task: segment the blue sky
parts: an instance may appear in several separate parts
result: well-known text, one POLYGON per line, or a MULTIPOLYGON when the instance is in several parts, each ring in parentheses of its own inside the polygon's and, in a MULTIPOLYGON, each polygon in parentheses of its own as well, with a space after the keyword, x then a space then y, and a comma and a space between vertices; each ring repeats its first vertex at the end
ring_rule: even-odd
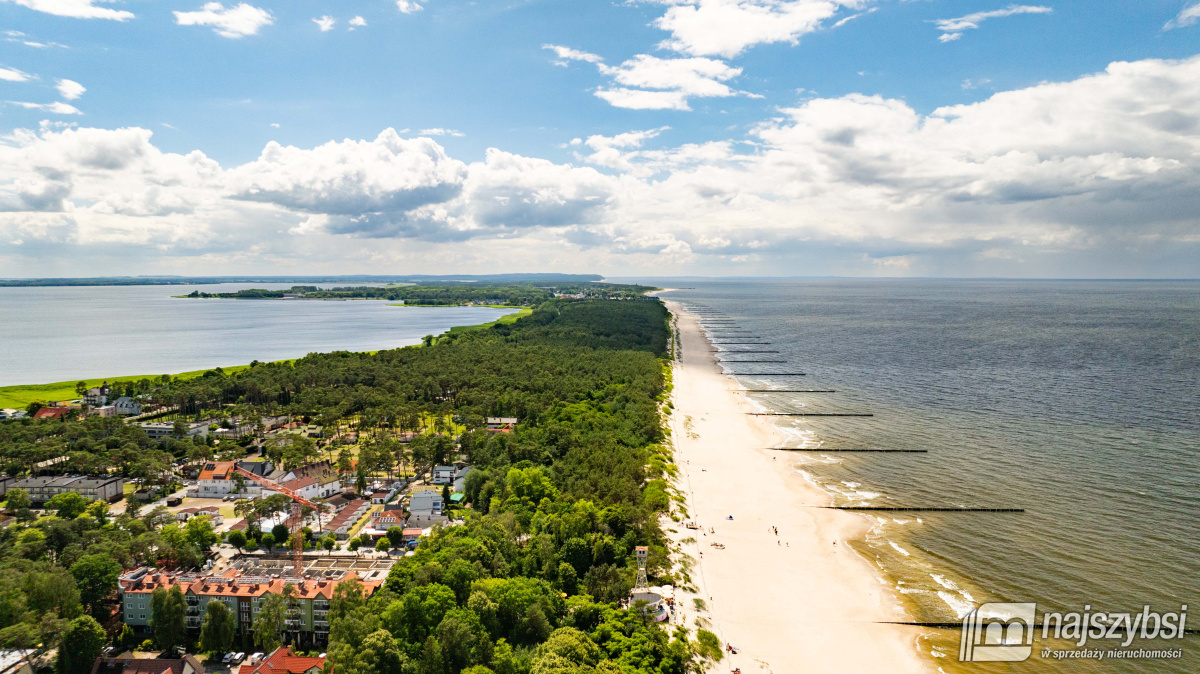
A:
POLYGON ((1190 1, 1003 3, 999 1, 669 0, 662 2, 372 0, 216 3, 145 0, 0 0, 0 128, 10 169, 0 173, 0 262, 12 275, 303 271, 515 271, 588 267, 603 273, 792 273, 1044 276, 1197 276, 1200 226, 1189 212, 1197 165, 1196 53, 1200 52, 1200 10, 1190 1), (937 131, 946 106, 971 105, 954 131, 937 131), (271 142, 289 150, 283 160, 262 154, 271 142), (1105 71, 1113 61, 1142 64, 1126 72, 1105 71), (1010 104, 1032 119, 1011 125, 1010 104), (1135 128, 1166 113, 1179 120, 1135 128), (1077 100, 1084 122, 1063 112, 1077 100), (916 164, 887 164, 910 151, 916 164))

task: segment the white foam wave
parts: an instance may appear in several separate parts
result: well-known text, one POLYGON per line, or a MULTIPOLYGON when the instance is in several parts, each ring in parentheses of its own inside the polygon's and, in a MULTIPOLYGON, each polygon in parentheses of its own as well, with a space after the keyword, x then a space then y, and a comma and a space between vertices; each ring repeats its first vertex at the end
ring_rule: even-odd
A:
POLYGON ((955 582, 939 574, 931 574, 931 576, 938 584, 947 589, 956 591, 960 589, 955 582))
POLYGON ((956 614, 958 618, 962 618, 975 609, 975 602, 963 598, 957 594, 943 590, 936 593, 956 614))
POLYGON ((898 552, 905 556, 910 556, 910 553, 905 549, 898 545, 892 541, 888 541, 889 545, 893 548, 898 552))

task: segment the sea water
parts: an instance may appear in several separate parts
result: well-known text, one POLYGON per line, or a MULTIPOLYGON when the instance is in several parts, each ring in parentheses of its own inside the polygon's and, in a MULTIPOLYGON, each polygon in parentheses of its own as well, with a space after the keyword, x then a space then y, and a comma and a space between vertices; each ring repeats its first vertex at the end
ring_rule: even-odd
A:
MULTIPOLYGON (((709 321, 717 341, 765 341, 771 345, 723 345, 724 350, 775 350, 781 353, 735 356, 731 359, 785 360, 786 364, 729 364, 724 366, 745 388, 834 389, 836 393, 752 393, 751 398, 773 412, 870 412, 873 417, 778 417, 789 447, 923 449, 929 453, 779 453, 793 462, 797 475, 825 488, 838 506, 1024 508, 1024 513, 877 512, 866 515, 875 526, 856 549, 875 564, 918 622, 956 622, 981 602, 1035 602, 1041 611, 1175 611, 1190 606, 1189 629, 1200 627, 1200 283, 880 280, 695 281, 643 279, 664 287, 688 287, 662 295, 699 311, 717 312, 735 320, 731 326, 709 321), (806 372, 807 377, 755 376, 753 372, 806 372)), ((1182 659, 1059 662, 1042 656, 1041 648, 1074 649, 1074 643, 1034 641, 1034 654, 1022 664, 958 664, 958 629, 929 629, 918 644, 945 671, 1200 672, 1200 635, 1174 641, 1136 640, 1129 648, 1182 648, 1182 659)), ((1087 647, 1118 648, 1119 642, 1091 640, 1087 647)))

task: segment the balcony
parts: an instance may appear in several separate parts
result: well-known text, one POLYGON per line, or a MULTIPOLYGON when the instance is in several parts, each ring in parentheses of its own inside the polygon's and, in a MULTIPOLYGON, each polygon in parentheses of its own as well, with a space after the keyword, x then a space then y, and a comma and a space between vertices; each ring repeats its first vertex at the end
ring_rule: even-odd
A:
POLYGON ((192 605, 187 607, 186 611, 188 616, 194 616, 199 614, 199 610, 197 606, 192 605))
POLYGON ((329 622, 319 620, 314 622, 314 631, 318 633, 329 633, 329 622))
POLYGON ((327 611, 329 608, 329 601, 313 601, 313 609, 316 610, 327 611))
POLYGON ((186 600, 189 605, 197 605, 199 602, 199 597, 195 595, 187 595, 186 600))
POLYGON ((320 619, 326 617, 328 613, 327 609, 314 608, 313 612, 314 616, 320 619))

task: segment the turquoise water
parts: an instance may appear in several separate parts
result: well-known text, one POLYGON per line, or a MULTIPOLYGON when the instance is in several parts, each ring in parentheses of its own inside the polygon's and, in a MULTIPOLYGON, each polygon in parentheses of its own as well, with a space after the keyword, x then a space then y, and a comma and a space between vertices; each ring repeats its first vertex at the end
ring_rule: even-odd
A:
MULTIPOLYGON (((893 513, 871 517, 876 527, 857 550, 878 564, 882 578, 895 585, 918 622, 954 622, 980 601, 1037 602, 1039 611, 1142 611, 1179 611, 1183 603, 1200 612, 1200 283, 841 280, 693 282, 657 280, 656 285, 694 287, 665 295, 690 307, 734 318, 733 326, 710 325, 727 342, 735 326, 771 345, 726 345, 723 350, 780 350, 753 357, 784 360, 788 363, 726 365, 746 387, 834 389, 836 393, 750 393, 765 409, 778 412, 870 412, 874 417, 781 417, 778 423, 790 447, 924 449, 929 453, 854 454, 811 452, 787 454, 798 474, 830 492, 838 505, 1025 508, 1025 513, 893 513), (753 376, 766 372, 803 371, 806 377, 753 376)), ((1026 663, 998 665, 957 664, 958 630, 931 630, 920 645, 947 671, 1041 671, 1200 672, 1200 635, 1173 643, 1184 650, 1182 660, 1058 663, 1035 655, 1026 663)))
POLYGON ((43 383, 107 376, 169 373, 300 357, 312 352, 377 350, 415 344, 426 334, 438 334, 454 326, 487 323, 513 311, 481 307, 398 307, 382 301, 281 301, 173 298, 198 289, 204 292, 228 292, 248 287, 287 288, 290 284, 256 284, 193 286, 0 287, 0 386, 43 383))

